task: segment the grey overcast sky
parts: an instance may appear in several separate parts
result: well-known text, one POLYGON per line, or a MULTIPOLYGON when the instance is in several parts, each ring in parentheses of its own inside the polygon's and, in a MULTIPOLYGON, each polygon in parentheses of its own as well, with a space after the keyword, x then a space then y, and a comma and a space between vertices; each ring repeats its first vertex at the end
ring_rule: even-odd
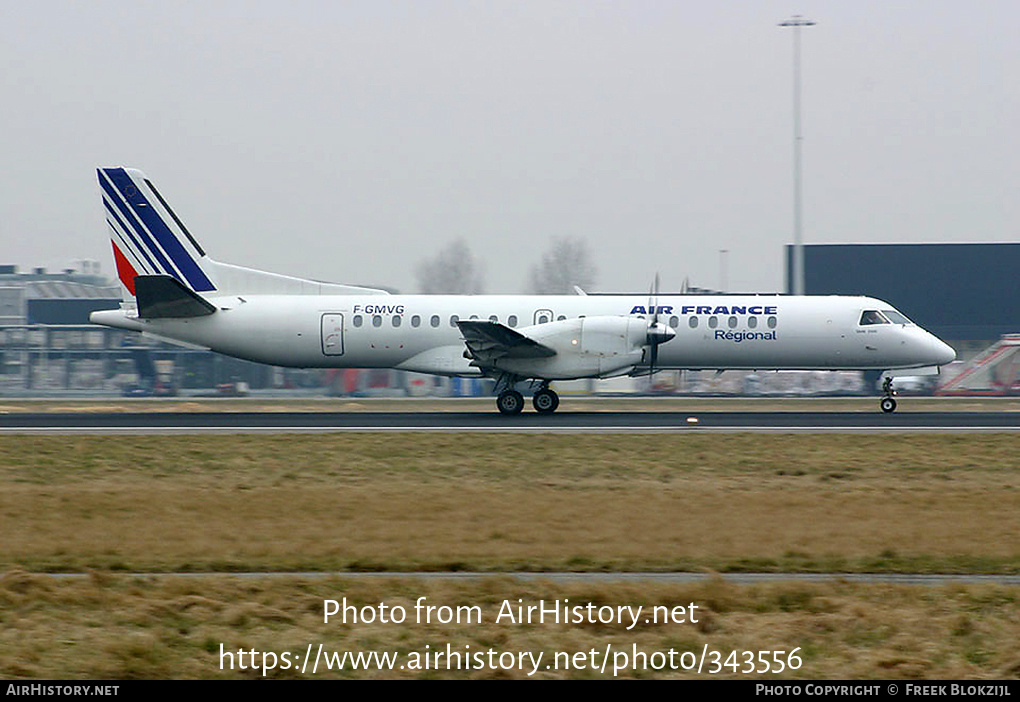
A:
POLYGON ((771 291, 783 288, 782 247, 792 239, 792 35, 776 24, 797 12, 818 23, 803 30, 804 233, 807 242, 962 242, 1019 240, 1020 4, 1014 0, 832 0, 619 1, 390 1, 3 2, 0 17, 0 263, 61 268, 81 259, 98 259, 110 275, 114 270, 95 171, 99 165, 127 165, 144 170, 214 259, 306 277, 417 290, 414 267, 440 247, 461 236, 485 262, 487 292, 524 292, 529 270, 556 236, 582 237, 594 253, 600 290, 646 290, 658 270, 665 289, 677 289, 686 275, 699 286, 720 284, 720 249, 728 249, 730 289, 771 291))

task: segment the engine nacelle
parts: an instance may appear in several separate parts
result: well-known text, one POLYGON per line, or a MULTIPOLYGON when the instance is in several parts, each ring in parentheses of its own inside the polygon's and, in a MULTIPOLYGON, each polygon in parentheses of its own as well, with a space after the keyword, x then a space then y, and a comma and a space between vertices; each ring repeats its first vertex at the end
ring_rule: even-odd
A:
POLYGON ((503 358, 496 361, 496 368, 524 377, 559 380, 595 377, 606 377, 625 374, 642 362, 648 341, 648 323, 644 318, 633 316, 595 316, 570 319, 516 329, 521 333, 555 351, 555 356, 544 358, 503 358))

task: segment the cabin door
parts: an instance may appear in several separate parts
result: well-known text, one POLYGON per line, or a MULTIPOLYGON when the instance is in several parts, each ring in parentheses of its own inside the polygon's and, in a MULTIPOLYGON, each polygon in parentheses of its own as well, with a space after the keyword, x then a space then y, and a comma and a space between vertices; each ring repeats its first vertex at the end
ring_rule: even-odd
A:
POLYGON ((321 344, 323 354, 327 356, 338 356, 343 355, 344 351, 343 342, 343 315, 336 313, 327 313, 322 315, 321 320, 321 344))

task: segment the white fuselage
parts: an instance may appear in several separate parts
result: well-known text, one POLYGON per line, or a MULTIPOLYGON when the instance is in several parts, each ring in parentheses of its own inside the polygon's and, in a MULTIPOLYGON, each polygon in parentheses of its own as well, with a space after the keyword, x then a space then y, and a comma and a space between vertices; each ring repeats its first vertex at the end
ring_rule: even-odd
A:
MULTIPOLYGON (((137 330, 197 345, 231 356, 279 366, 311 368, 391 368, 447 375, 477 375, 481 372, 465 356, 465 340, 454 318, 493 320, 538 340, 555 330, 559 337, 569 339, 571 321, 582 317, 651 316, 648 295, 519 296, 511 295, 448 296, 444 295, 255 295, 206 297, 218 310, 207 317, 141 320, 122 310, 93 313, 95 323, 137 330)), ((658 347, 657 369, 891 369, 941 365, 956 357, 951 348, 918 326, 907 323, 860 324, 863 310, 892 310, 890 304, 868 297, 749 295, 662 295, 657 296, 658 321, 675 328, 676 337, 658 347)), ((549 362, 546 379, 608 375, 573 369, 577 367, 562 360, 549 362)), ((648 365, 644 357, 636 366, 648 365)))
POLYGON ((645 373, 660 369, 898 369, 945 365, 955 359, 953 350, 882 301, 867 297, 747 295, 580 295, 573 296, 391 295, 384 290, 312 281, 218 262, 209 257, 142 171, 118 166, 97 169, 116 270, 128 300, 122 309, 92 313, 94 323, 133 330, 270 365, 310 368, 390 368, 445 375, 485 375, 496 378, 497 405, 504 414, 520 413, 524 398, 511 386, 521 380, 541 380, 532 402, 538 412, 554 412, 559 402, 548 381, 645 373))

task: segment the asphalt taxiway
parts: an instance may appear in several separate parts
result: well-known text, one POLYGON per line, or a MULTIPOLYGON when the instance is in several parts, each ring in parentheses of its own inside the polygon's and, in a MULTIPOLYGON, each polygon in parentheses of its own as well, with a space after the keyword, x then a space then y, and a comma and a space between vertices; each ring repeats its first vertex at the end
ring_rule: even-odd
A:
POLYGON ((517 416, 504 416, 495 412, 131 412, 12 413, 0 415, 0 433, 93 434, 118 433, 318 433, 344 431, 374 432, 397 431, 480 432, 675 432, 683 431, 750 432, 1015 432, 1020 430, 1020 412, 910 412, 887 414, 876 412, 746 412, 742 411, 670 412, 560 412, 546 416, 527 411, 517 416))

